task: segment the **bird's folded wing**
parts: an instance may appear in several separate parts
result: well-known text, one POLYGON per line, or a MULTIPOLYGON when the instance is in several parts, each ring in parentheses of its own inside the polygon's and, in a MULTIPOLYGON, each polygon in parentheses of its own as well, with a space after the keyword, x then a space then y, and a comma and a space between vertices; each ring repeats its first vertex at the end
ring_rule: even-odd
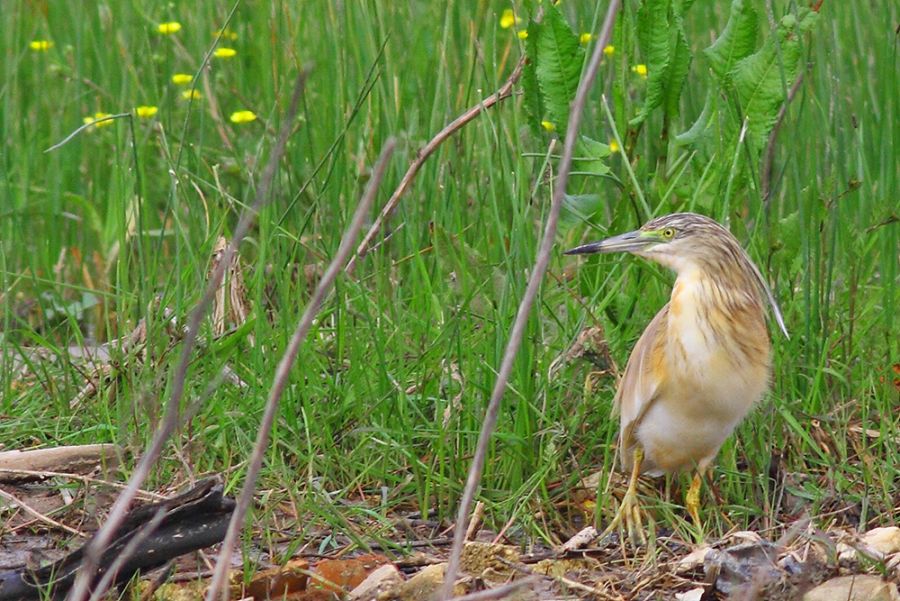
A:
POLYGON ((620 453, 627 453, 634 445, 633 435, 642 418, 657 398, 664 370, 665 352, 664 339, 669 308, 668 303, 657 314, 647 327, 633 349, 628 361, 614 401, 615 407, 620 417, 620 453))

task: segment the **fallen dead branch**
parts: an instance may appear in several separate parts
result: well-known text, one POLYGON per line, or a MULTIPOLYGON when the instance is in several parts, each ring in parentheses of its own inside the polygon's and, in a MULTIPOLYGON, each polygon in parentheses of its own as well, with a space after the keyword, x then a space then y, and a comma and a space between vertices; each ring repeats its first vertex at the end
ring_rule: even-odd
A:
MULTIPOLYGON (((142 506, 128 513, 113 533, 111 540, 101 551, 101 561, 88 573, 88 586, 98 591, 103 587, 97 585, 98 581, 105 580, 107 585, 126 582, 137 573, 164 565, 175 557, 215 544, 222 539, 235 502, 223 494, 223 486, 217 479, 209 479, 183 494, 171 499, 142 506)), ((8 572, 0 572, 0 601, 6 601, 45 598, 61 599, 75 582, 76 574, 87 560, 86 551, 96 536, 84 546, 57 562, 33 571, 26 568, 8 572)))
POLYGON ((47 472, 85 474, 101 466, 111 468, 118 464, 122 451, 116 444, 90 444, 30 450, 15 450, 0 452, 0 483, 25 481, 39 479, 38 475, 47 472))
POLYGON ((454 542, 448 563, 445 580, 438 598, 446 600, 451 597, 456 576, 458 572, 470 512, 476 491, 479 485, 489 442, 497 420, 501 400, 505 391, 517 352, 520 347, 528 317, 548 267, 550 254, 555 240, 557 225, 572 163, 577 135, 589 91, 597 74, 603 54, 603 49, 611 38, 612 29, 619 6, 619 0, 611 0, 605 19, 588 66, 580 82, 573 102, 549 213, 535 262, 505 350, 485 416, 461 501, 455 525, 454 542))

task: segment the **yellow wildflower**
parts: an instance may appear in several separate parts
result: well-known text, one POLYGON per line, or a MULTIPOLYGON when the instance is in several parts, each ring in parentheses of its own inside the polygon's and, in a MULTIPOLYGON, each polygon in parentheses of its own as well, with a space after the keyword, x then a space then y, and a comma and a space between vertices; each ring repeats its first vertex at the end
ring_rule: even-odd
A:
POLYGON ((226 28, 225 29, 217 30, 213 32, 214 35, 223 39, 234 41, 238 39, 238 34, 230 29, 226 28))
POLYGON ((524 40, 528 38, 528 31, 526 30, 519 30, 517 33, 517 37, 522 40, 524 40))
POLYGON ((32 51, 41 52, 45 52, 49 50, 54 45, 52 41, 48 40, 33 40, 29 42, 29 47, 32 51))
POLYGON ((196 90, 190 89, 182 92, 181 97, 187 100, 196 100, 202 98, 202 94, 196 90))
POLYGON ((176 73, 171 78, 172 82, 176 85, 187 85, 193 82, 193 76, 189 74, 181 73, 176 73))
POLYGON ((588 44, 589 43, 594 39, 594 35, 592 33, 586 32, 581 34, 579 40, 582 45, 588 44))
POLYGON ((508 29, 520 22, 520 19, 517 17, 512 9, 505 9, 502 13, 499 22, 501 29, 508 29))
POLYGON ((93 123, 94 121, 105 118, 110 116, 110 113, 100 112, 95 112, 93 116, 87 116, 83 118, 83 123, 86 125, 93 124, 90 129, 104 127, 112 124, 114 120, 111 119, 97 123, 93 123))
POLYGON ((256 120, 257 118, 256 114, 249 110, 243 110, 234 112, 230 116, 230 122, 237 124, 242 124, 251 122, 256 120))
POLYGON ((616 140, 611 140, 609 143, 609 150, 611 154, 613 154, 618 153, 620 149, 618 144, 616 140))
POLYGON ((182 25, 178 21, 168 22, 160 23, 157 27, 157 31, 161 34, 165 35, 169 35, 174 34, 178 32, 182 29, 182 25))
POLYGON ((158 107, 146 105, 142 105, 135 108, 135 114, 140 118, 151 118, 156 115, 158 111, 158 107))
POLYGON ((632 71, 642 78, 646 79, 648 75, 648 70, 646 64, 637 64, 631 68, 632 71))
POLYGON ((542 120, 541 125, 546 131, 551 132, 555 132, 556 128, 555 124, 551 122, 546 120, 542 120))
POLYGON ((605 56, 609 57, 613 56, 615 51, 615 47, 612 45, 608 45, 604 47, 603 52, 605 56))
POLYGON ((233 58, 236 54, 236 50, 232 48, 224 47, 219 47, 214 51, 213 55, 218 58, 233 58))

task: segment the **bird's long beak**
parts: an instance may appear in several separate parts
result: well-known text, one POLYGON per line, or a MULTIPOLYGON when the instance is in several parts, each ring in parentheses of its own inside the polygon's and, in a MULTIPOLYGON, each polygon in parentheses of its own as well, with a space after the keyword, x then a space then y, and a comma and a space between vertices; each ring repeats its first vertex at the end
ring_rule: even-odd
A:
POLYGON ((653 243, 658 242, 655 238, 647 236, 641 229, 616 236, 600 241, 587 244, 565 251, 564 254, 569 255, 601 253, 624 252, 632 252, 639 251, 653 243))

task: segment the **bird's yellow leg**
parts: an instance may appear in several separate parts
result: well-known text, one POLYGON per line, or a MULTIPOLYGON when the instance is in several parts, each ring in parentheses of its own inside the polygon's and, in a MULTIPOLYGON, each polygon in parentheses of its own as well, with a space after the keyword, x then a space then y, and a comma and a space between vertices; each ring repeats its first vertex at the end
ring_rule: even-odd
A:
POLYGON ((691 485, 685 495, 685 505, 687 510, 691 517, 698 534, 698 538, 702 540, 703 536, 703 527, 699 516, 700 498, 700 491, 702 484, 702 480, 701 471, 698 469, 694 474, 691 485))
POLYGON ((647 541, 643 528, 640 505, 637 495, 637 489, 643 458, 643 449, 638 446, 634 448, 632 470, 627 489, 617 513, 599 538, 603 539, 617 529, 627 528, 631 541, 635 544, 639 541, 645 545, 647 541))

